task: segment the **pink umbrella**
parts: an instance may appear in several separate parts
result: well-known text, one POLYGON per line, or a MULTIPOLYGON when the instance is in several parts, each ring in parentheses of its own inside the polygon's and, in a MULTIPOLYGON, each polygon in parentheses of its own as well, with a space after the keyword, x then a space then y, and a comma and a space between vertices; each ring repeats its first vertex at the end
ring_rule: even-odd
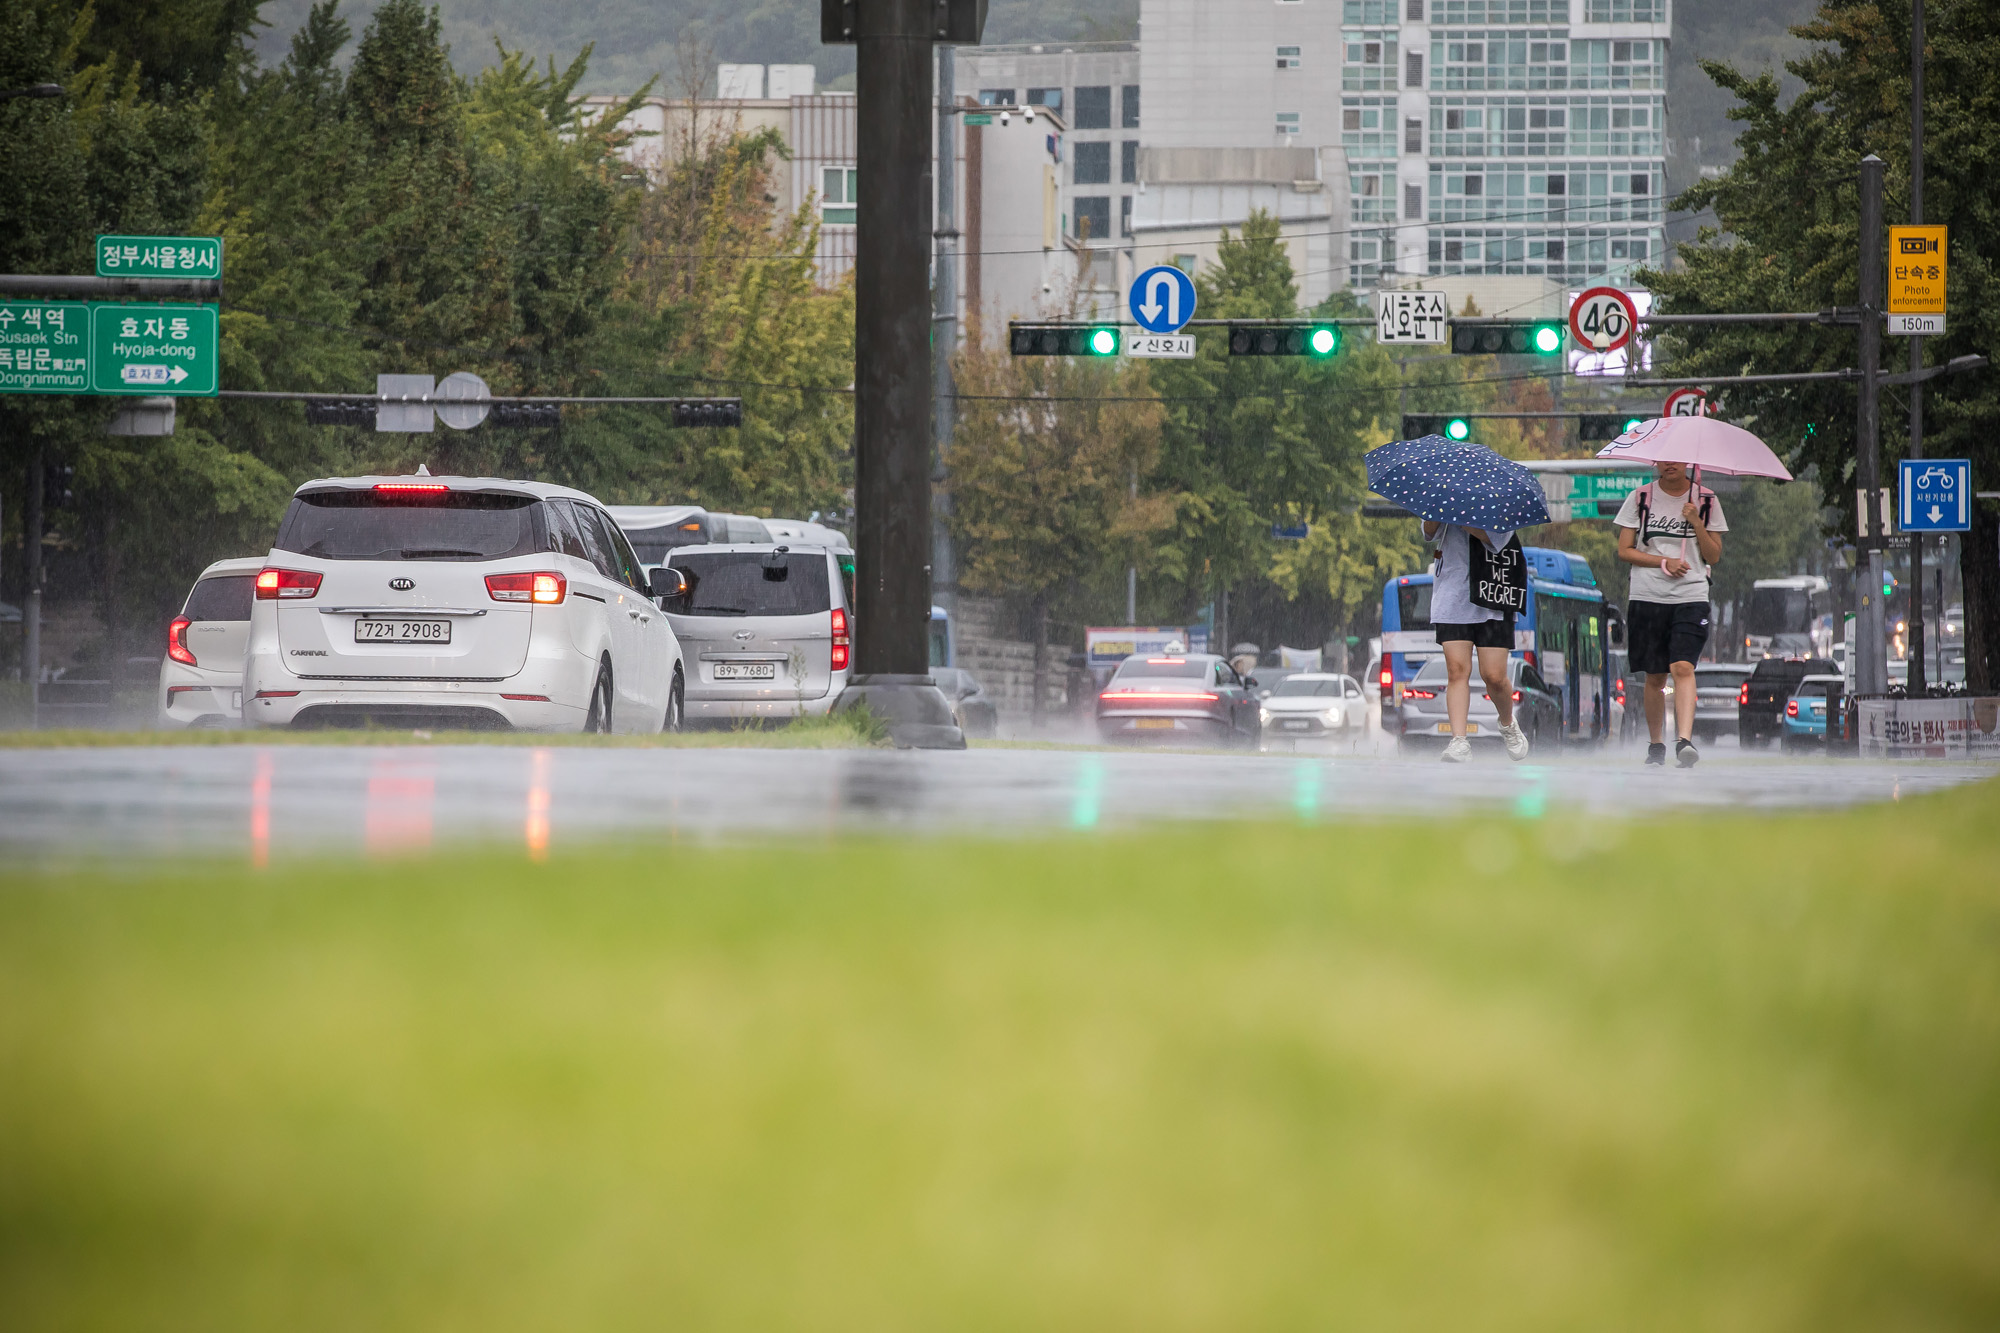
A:
MULTIPOLYGON (((1787 481, 1794 479, 1770 448, 1748 430, 1705 416, 1675 417, 1646 420, 1626 431, 1599 452, 1597 457, 1655 463, 1675 462, 1688 466, 1692 470, 1693 496, 1700 497, 1700 472, 1705 468, 1725 474, 1761 476, 1787 481)), ((1687 560, 1689 542, 1682 540, 1682 558, 1687 560)))
POLYGON ((1727 474, 1762 476, 1788 481, 1793 477, 1769 447, 1747 430, 1709 417, 1676 417, 1645 420, 1616 438, 1598 453, 1597 458, 1624 459, 1653 463, 1678 462, 1691 467, 1697 480, 1701 469, 1727 474))

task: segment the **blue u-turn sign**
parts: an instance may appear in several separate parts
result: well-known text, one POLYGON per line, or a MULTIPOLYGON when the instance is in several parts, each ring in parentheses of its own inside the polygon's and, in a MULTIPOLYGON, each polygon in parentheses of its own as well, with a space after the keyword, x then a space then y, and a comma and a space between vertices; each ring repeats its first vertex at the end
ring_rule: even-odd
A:
POLYGON ((1906 459, 1901 461, 1899 478, 1900 526, 1904 532, 1961 532, 1970 530, 1971 488, 1971 463, 1965 459, 1906 459))
POLYGON ((1192 280, 1179 268, 1163 265, 1146 269, 1135 278, 1128 294, 1128 305, 1133 318, 1145 332, 1159 334, 1176 333, 1195 314, 1196 292, 1192 280))

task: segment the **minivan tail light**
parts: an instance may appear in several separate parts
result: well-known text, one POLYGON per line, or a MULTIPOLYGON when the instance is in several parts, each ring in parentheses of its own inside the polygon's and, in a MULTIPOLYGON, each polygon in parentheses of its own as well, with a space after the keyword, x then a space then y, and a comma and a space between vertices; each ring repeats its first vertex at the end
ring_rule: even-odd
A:
POLYGON ((560 573, 548 571, 486 575, 485 581, 491 599, 504 602, 528 602, 545 605, 561 604, 566 596, 566 577, 560 573))
POLYGON ((324 578, 320 572, 292 570, 279 568, 265 568, 258 574, 255 585, 255 596, 257 600, 308 599, 315 597, 324 578))
POLYGON ((197 665, 197 659, 186 644, 185 635, 191 623, 190 619, 184 616, 174 619, 169 628, 167 651, 169 658, 176 662, 192 666, 197 665))
POLYGON ((376 492, 434 494, 446 493, 451 489, 448 485, 440 483, 378 483, 373 488, 376 492))
POLYGON ((851 649, 848 617, 845 608, 834 608, 831 612, 831 632, 832 636, 831 669, 836 671, 845 670, 849 665, 851 649))

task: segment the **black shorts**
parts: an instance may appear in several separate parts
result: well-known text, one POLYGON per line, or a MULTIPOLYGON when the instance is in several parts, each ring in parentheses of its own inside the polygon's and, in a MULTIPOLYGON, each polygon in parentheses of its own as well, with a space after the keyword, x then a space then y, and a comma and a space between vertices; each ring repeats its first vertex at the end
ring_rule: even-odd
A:
POLYGON ((1509 613, 1498 619, 1468 624, 1435 623, 1432 628, 1439 644, 1456 641, 1470 642, 1475 648, 1513 649, 1513 615, 1509 613))
POLYGON ((1627 630, 1630 670, 1650 674, 1668 673, 1673 662, 1694 663, 1698 660, 1709 636, 1710 606, 1709 602, 1666 604, 1635 600, 1628 603, 1627 630))

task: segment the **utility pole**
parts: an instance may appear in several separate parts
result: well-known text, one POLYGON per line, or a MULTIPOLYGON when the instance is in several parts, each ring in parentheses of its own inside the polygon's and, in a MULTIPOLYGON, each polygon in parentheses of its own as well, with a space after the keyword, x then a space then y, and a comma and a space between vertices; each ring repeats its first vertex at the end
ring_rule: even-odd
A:
MULTIPOLYGON (((1128 565, 1127 576, 1125 625, 1136 626, 1136 565, 1128 565)), ((1138 492, 1137 483, 1136 464, 1130 471, 1129 496, 1135 504, 1138 492)))
POLYGON ((29 684, 31 726, 39 727, 39 679, 41 660, 41 636, 43 572, 44 500, 45 474, 43 446, 37 441, 28 466, 24 531, 25 587, 23 627, 23 673, 29 684))
MULTIPOLYGON (((1925 22, 1923 0, 1913 0, 1913 21, 1911 47, 1911 105, 1910 223, 1923 223, 1923 139, 1925 22)), ((1911 602, 1907 689, 1908 697, 1924 697, 1929 692, 1925 662, 1926 640, 1923 543, 1920 535, 1910 536, 1911 602)), ((1910 384, 1910 416, 1908 456, 1913 459, 1923 458, 1923 383, 1910 384)), ((1912 373, 1922 369, 1922 337, 1909 335, 1909 368, 1912 373)))
POLYGON ((1879 401, 1879 369, 1884 281, 1883 182, 1884 162, 1872 153, 1860 162, 1860 196, 1858 273, 1861 320, 1859 328, 1859 367, 1861 375, 1857 412, 1857 483, 1863 494, 1866 522, 1862 546, 1865 553, 1865 575, 1859 582, 1852 669, 1857 694, 1882 696, 1887 690, 1883 603, 1881 592, 1884 538, 1880 512, 1879 401))
MULTIPOLYGON (((948 473, 948 456, 955 425, 955 389, 950 360, 957 346, 956 269, 958 251, 955 88, 955 54, 952 47, 935 46, 937 66, 937 208, 934 231, 934 311, 932 321, 933 436, 935 455, 933 483, 944 483, 948 473)), ((938 511, 933 517, 933 594, 953 615, 957 614, 955 551, 947 520, 951 502, 947 490, 933 495, 938 511)))
POLYGON ((842 706, 866 705, 884 721, 898 746, 963 749, 964 737, 929 671, 929 628, 932 586, 933 303, 928 281, 935 202, 933 173, 934 43, 978 42, 986 6, 974 0, 821 0, 821 40, 857 45, 857 164, 855 448, 856 533, 855 670, 842 706))

